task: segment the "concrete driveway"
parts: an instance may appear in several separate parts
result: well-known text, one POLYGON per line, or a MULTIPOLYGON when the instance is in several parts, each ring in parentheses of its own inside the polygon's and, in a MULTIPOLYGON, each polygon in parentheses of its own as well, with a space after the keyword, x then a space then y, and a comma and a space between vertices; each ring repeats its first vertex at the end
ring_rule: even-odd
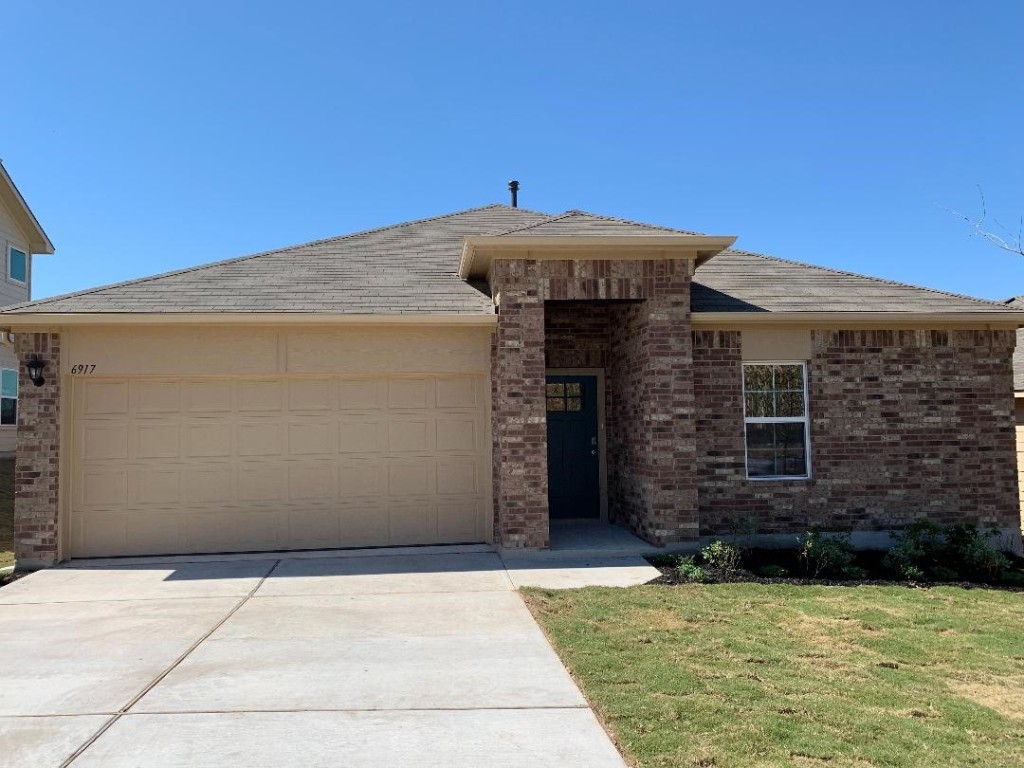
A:
MULTIPOLYGON (((37 573, 0 590, 0 765, 119 767, 286 766, 555 766, 622 767, 623 762, 514 589, 513 580, 550 582, 558 563, 505 565, 495 553, 298 557, 61 568, 37 573)), ((611 582, 635 583, 650 575, 642 562, 616 560, 600 564, 611 582)), ((561 571, 572 586, 585 579, 571 567, 561 571)))

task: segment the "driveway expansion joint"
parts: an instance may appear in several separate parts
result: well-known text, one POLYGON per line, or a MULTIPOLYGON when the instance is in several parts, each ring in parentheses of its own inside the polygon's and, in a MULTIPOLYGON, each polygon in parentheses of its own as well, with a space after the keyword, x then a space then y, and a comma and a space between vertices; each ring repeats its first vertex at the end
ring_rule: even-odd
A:
POLYGON ((124 715, 164 679, 204 642, 247 603, 280 564, 282 560, 275 560, 267 571, 250 591, 237 602, 235 606, 212 627, 187 648, 181 655, 158 675, 105 723, 83 744, 62 763, 60 768, 67 768, 85 752, 124 715))

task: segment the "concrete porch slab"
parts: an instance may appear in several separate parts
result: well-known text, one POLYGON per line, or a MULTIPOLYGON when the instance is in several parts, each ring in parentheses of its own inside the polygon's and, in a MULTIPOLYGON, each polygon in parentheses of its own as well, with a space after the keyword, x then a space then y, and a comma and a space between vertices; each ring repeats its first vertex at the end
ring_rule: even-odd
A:
POLYGON ((376 768, 383 766, 417 766, 421 768, 563 768, 568 765, 595 768, 626 768, 624 763, 589 709, 571 709, 399 712, 332 712, 151 715, 127 715, 120 720, 75 762, 75 768, 134 768, 140 764, 174 768, 218 768, 243 765, 249 768, 281 768, 285 766, 376 768), (139 745, 145 745, 144 759, 140 759, 139 745))
POLYGON ((660 572, 641 557, 587 556, 559 553, 546 553, 539 556, 535 553, 518 553, 507 551, 501 554, 509 576, 516 588, 523 587, 534 587, 548 589, 569 589, 593 586, 614 587, 629 587, 644 584, 659 576, 660 572))

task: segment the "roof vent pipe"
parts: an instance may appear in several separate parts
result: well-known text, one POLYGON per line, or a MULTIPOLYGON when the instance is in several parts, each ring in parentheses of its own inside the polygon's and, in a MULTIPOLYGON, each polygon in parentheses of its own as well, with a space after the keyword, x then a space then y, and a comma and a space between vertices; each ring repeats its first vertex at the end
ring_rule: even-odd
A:
POLYGON ((508 187, 511 194, 511 206, 514 208, 518 207, 517 204, 517 200, 518 192, 520 187, 520 183, 516 180, 509 181, 508 187))

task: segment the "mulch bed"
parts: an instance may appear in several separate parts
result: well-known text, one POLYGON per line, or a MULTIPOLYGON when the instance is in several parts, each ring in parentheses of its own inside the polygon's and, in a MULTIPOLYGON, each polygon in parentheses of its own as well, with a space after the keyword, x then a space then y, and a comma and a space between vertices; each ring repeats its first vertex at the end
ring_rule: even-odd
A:
MULTIPOLYGON (((885 551, 867 550, 857 552, 854 564, 868 573, 867 577, 855 579, 805 575, 803 565, 795 550, 761 549, 745 550, 742 568, 731 571, 712 567, 706 564, 700 564, 706 575, 705 584, 742 583, 793 585, 844 586, 903 586, 917 588, 948 586, 970 589, 995 589, 1018 592, 1024 592, 1024 586, 970 581, 911 581, 900 578, 884 565, 885 551), (772 565, 785 568, 787 575, 775 577, 762 576, 758 572, 761 568, 772 565)), ((654 585, 673 585, 698 583, 681 575, 674 566, 664 561, 672 556, 656 555, 646 559, 662 574, 646 583, 654 585)))

